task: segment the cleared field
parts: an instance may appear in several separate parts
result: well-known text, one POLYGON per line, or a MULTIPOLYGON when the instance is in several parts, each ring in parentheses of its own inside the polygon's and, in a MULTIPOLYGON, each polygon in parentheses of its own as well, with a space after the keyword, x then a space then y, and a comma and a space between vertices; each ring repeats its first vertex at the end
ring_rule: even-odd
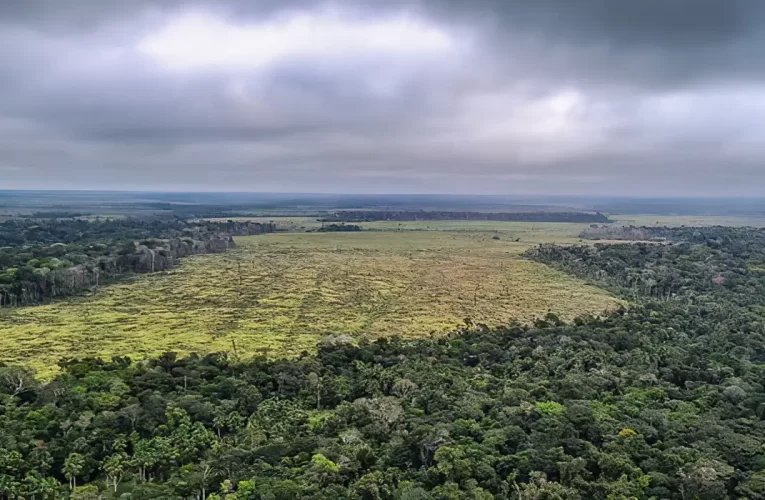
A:
MULTIPOLYGON (((466 318, 493 325, 516 319, 527 322, 550 311, 568 319, 583 313, 596 314, 617 306, 620 302, 605 292, 518 256, 529 244, 508 239, 492 240, 493 233, 431 231, 371 232, 355 233, 280 233, 236 239, 239 247, 225 254, 191 256, 176 269, 167 273, 141 276, 129 282, 104 288, 96 296, 74 299, 37 307, 0 311, 0 361, 32 364, 43 377, 54 372, 58 358, 73 356, 156 355, 169 350, 182 353, 234 351, 243 356, 262 354, 289 356, 314 349, 318 340, 329 334, 375 337, 387 335, 426 336, 453 330, 466 318)), ((537 239, 565 238, 551 229, 549 234, 540 232, 537 239)))

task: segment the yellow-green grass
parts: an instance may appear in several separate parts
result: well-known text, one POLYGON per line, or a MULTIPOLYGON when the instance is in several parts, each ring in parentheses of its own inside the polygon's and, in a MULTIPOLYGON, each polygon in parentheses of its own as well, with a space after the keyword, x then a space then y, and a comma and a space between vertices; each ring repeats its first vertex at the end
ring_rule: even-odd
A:
MULTIPOLYGON (((465 318, 495 326, 515 319, 526 322, 552 311, 567 320, 585 313, 597 314, 618 306, 619 301, 605 292, 519 255, 533 240, 513 242, 508 231, 495 241, 492 233, 432 231, 368 231, 355 233, 280 233, 238 238, 236 248, 224 254, 200 255, 184 259, 179 267, 167 273, 140 276, 130 281, 104 288, 94 296, 67 300, 48 305, 0 311, 0 361, 30 364, 45 378, 56 372, 56 360, 67 357, 130 355, 136 359, 172 350, 181 353, 232 352, 234 343, 238 355, 292 356, 313 349, 321 338, 330 334, 347 334, 356 338, 395 335, 418 337, 442 334, 456 328, 465 318)), ((536 234, 538 240, 578 241, 553 228, 536 234)))

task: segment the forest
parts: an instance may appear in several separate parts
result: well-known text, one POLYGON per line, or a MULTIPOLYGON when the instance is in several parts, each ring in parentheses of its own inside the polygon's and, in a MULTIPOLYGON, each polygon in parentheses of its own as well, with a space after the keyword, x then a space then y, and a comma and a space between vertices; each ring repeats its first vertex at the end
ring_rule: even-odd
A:
POLYGON ((462 330, 441 338, 413 340, 394 338, 355 342, 340 334, 323 339, 316 354, 305 353, 294 359, 238 359, 236 353, 182 357, 170 353, 145 361, 122 358, 61 360, 62 373, 48 383, 38 382, 30 370, 17 366, 0 366, 0 490, 9 498, 366 499, 712 499, 765 497, 765 265, 764 230, 713 227, 660 229, 667 243, 630 243, 572 246, 540 245, 525 255, 596 283, 628 299, 631 304, 603 317, 584 316, 566 324, 551 313, 531 324, 490 328, 466 318, 462 330))
POLYGON ((234 245, 233 236, 257 234, 275 231, 274 225, 269 223, 231 222, 224 223, 188 222, 173 218, 83 220, 74 218, 60 219, 33 219, 13 218, 0 224, 0 307, 22 306, 36 304, 55 298, 86 292, 98 287, 106 281, 132 274, 154 272, 172 268, 179 258, 193 254, 221 252, 234 245))

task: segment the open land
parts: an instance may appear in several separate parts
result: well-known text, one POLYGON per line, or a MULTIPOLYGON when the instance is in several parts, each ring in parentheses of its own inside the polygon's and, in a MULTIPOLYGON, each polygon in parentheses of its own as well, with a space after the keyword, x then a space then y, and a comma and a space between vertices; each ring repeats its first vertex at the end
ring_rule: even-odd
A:
POLYGON ((110 357, 124 355, 140 358, 168 351, 183 353, 227 352, 242 356, 291 356, 314 349, 319 339, 331 334, 346 334, 358 339, 394 335, 410 337, 437 335, 456 329, 466 319, 495 326, 515 320, 528 322, 552 312, 567 320, 581 314, 598 314, 622 303, 604 291, 519 255, 529 246, 543 242, 576 243, 584 225, 573 224, 465 221, 445 222, 364 223, 364 228, 378 230, 349 233, 283 233, 237 238, 237 248, 226 253, 188 257, 173 271, 136 277, 130 281, 102 288, 95 296, 74 298, 46 305, 2 311, 0 315, 0 361, 30 363, 42 377, 55 373, 57 360, 73 355, 110 357))

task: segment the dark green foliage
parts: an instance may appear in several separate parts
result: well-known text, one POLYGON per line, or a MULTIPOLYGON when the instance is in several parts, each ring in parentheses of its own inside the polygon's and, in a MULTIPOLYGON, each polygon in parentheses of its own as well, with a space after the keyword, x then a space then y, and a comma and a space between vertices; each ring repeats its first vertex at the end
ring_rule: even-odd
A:
POLYGON ((316 231, 323 232, 352 232, 361 231, 362 227, 358 225, 352 224, 346 224, 342 223, 340 224, 329 224, 323 225, 316 231))

